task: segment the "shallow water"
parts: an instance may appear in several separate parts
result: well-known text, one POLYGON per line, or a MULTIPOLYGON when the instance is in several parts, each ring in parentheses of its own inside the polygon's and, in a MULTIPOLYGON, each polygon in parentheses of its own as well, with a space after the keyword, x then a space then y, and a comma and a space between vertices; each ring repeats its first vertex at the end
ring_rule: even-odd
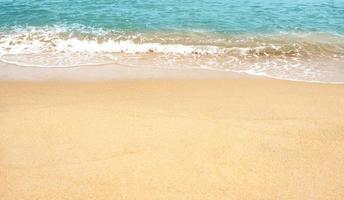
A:
POLYGON ((166 0, 162 1, 152 0, 120 0, 116 1, 106 0, 97 1, 85 0, 72 1, 62 0, 20 0, 10 1, 0 1, 0 58, 2 62, 11 63, 23 66, 52 67, 67 67, 83 65, 114 64, 129 66, 138 66, 142 65, 154 67, 183 68, 197 68, 241 72, 283 79, 309 81, 332 82, 344 82, 344 0, 288 0, 281 2, 270 0, 235 0, 221 1, 217 0, 197 1, 166 0))

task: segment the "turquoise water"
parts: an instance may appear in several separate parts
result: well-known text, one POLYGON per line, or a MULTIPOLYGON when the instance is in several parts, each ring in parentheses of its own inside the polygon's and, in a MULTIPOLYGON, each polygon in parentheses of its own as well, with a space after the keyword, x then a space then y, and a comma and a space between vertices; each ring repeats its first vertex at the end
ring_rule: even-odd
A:
POLYGON ((160 0, 58 0, 1 0, 0 5, 0 58, 2 62, 26 66, 53 67, 66 67, 82 65, 115 64, 133 66, 145 64, 154 67, 189 67, 242 72, 278 78, 309 81, 344 82, 344 0, 286 0, 282 1, 270 0, 160 0))
POLYGON ((282 1, 270 0, 156 0, 64 0, 2 0, 0 4, 0 26, 42 26, 60 24, 70 25, 75 24, 81 24, 86 26, 119 30, 142 31, 181 30, 187 29, 206 30, 228 33, 241 33, 287 31, 321 31, 344 34, 344 0, 286 0, 282 1))

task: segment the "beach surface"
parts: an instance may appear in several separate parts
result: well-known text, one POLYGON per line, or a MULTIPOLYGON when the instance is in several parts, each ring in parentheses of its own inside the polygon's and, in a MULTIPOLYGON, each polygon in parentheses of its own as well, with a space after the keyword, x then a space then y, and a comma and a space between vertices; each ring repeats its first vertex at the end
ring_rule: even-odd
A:
POLYGON ((307 83, 265 79, 248 79, 244 79, 150 80, 122 80, 83 82, 61 81, 0 81, 0 196, 2 200, 49 199, 249 199, 344 199, 344 85, 307 83))

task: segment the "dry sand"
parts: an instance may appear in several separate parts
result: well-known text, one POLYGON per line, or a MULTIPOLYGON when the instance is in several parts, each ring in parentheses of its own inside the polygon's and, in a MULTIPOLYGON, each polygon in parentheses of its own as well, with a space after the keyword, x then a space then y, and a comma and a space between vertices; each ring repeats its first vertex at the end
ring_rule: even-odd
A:
POLYGON ((296 199, 344 199, 344 85, 311 84, 285 81, 269 80, 231 79, 233 80, 168 80, 104 81, 84 83, 68 82, 0 82, 0 200, 50 199, 150 199, 296 199))

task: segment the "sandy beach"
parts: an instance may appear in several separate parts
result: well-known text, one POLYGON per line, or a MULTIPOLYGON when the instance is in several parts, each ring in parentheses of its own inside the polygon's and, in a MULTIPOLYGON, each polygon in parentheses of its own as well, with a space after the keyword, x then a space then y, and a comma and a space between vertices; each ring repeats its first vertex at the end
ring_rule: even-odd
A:
POLYGON ((127 80, 84 82, 74 82, 62 81, 57 82, 3 81, 0 84, 0 195, 2 200, 49 199, 229 199, 344 199, 344 85, 316 84, 265 79, 213 79, 191 80, 161 80, 127 80))
POLYGON ((111 0, 96 1, 86 0, 0 0, 0 200, 344 200, 344 0, 247 0, 227 1, 219 0, 203 1, 151 0, 147 1, 111 0))

